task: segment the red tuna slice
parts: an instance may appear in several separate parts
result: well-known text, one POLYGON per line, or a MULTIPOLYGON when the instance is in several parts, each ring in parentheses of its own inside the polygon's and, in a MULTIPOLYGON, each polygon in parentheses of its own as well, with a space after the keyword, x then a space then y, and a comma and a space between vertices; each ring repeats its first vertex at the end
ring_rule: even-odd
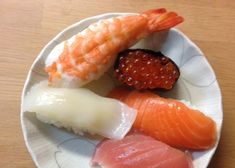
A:
POLYGON ((146 135, 138 133, 131 133, 121 140, 113 140, 107 139, 98 144, 94 153, 91 163, 94 166, 101 166, 104 168, 170 168, 168 167, 175 168, 192 168, 192 159, 188 155, 181 151, 171 147, 146 135))

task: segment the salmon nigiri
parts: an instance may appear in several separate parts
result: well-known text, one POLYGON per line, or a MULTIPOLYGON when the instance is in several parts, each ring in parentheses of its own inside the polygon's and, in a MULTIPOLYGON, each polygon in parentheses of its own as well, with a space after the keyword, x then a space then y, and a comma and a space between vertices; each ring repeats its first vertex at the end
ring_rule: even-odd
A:
POLYGON ((92 165, 99 165, 103 167, 114 168, 167 168, 171 167, 178 168, 192 168, 192 160, 190 156, 179 150, 171 147, 163 143, 143 134, 137 133, 131 133, 126 136, 120 140, 105 140, 98 144, 92 160, 92 165))
POLYGON ((109 97, 118 99, 124 102, 131 107, 138 110, 136 119, 134 123, 133 127, 142 131, 147 134, 172 146, 177 147, 193 149, 207 149, 211 147, 215 144, 216 136, 216 126, 214 121, 209 117, 208 117, 198 110, 192 109, 183 103, 179 101, 172 99, 163 98, 151 92, 147 91, 140 92, 135 90, 131 91, 127 89, 122 87, 118 87, 109 93, 109 97))
POLYGON ((119 52, 131 46, 143 38, 151 34, 152 33, 168 29, 182 22, 183 18, 179 16, 174 12, 168 12, 164 9, 153 9, 139 14, 126 16, 122 16, 106 19, 90 25, 90 26, 81 32, 67 40, 57 45, 48 56, 46 63, 46 70, 49 75, 49 83, 53 85, 69 87, 74 86, 81 86, 93 80, 98 78, 112 66, 119 52))

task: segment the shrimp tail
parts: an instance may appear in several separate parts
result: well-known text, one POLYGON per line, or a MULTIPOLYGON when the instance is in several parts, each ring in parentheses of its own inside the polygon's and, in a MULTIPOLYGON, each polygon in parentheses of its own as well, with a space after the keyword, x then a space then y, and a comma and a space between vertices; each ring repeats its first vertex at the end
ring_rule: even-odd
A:
POLYGON ((158 9, 154 9, 143 12, 142 15, 148 18, 148 28, 150 32, 151 33, 168 29, 175 26, 180 23, 184 21, 183 17, 177 15, 177 13, 173 12, 167 12, 166 9, 162 8, 158 9))

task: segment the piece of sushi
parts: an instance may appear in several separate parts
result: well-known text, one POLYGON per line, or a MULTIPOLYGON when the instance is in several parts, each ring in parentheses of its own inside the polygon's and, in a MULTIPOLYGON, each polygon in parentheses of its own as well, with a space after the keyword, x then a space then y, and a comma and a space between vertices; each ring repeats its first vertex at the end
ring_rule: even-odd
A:
POLYGON ((143 134, 136 133, 129 134, 121 140, 105 140, 98 144, 91 163, 94 167, 95 166, 99 165, 105 168, 172 168, 192 168, 192 160, 190 156, 183 152, 177 149, 175 149, 163 143, 143 134))
POLYGON ((29 112, 35 112, 38 119, 45 123, 52 124, 58 127, 63 127, 69 130, 73 130, 75 133, 79 133, 88 132, 92 134, 98 134, 108 138, 120 139, 123 138, 130 129, 136 117, 136 110, 131 108, 117 100, 109 98, 102 97, 97 95, 91 91, 87 89, 83 88, 74 89, 70 88, 53 88, 48 86, 47 81, 42 82, 34 85, 26 95, 23 102, 23 110, 29 112))
POLYGON ((133 127, 140 130, 149 135, 174 147, 186 148, 193 149, 201 150, 206 149, 213 147, 216 141, 216 125, 214 121, 209 117, 204 114, 198 110, 190 108, 185 104, 177 100, 171 99, 163 98, 149 91, 138 91, 136 90, 132 91, 122 87, 119 87, 110 92, 109 97, 116 98, 122 101, 131 107, 137 109, 137 117, 134 123, 133 127))
POLYGON ((142 49, 127 49, 120 53, 116 62, 114 66, 115 72, 114 74, 118 81, 125 85, 138 90, 151 89, 156 89, 171 90, 177 81, 180 75, 180 71, 177 65, 168 57, 164 55, 160 52, 156 52, 152 50, 142 49))

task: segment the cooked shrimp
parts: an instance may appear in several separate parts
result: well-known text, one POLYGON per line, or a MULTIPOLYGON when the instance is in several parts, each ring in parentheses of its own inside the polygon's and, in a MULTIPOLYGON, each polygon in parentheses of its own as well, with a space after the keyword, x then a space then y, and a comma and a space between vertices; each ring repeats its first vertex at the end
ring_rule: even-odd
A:
POLYGON ((60 52, 52 52, 46 61, 46 71, 49 75, 49 84, 57 85, 67 87, 76 85, 77 86, 81 86, 93 80, 98 78, 109 69, 114 62, 118 53, 123 50, 131 46, 143 38, 152 33, 168 29, 182 22, 183 18, 174 12, 168 12, 164 9, 154 9, 135 15, 123 16, 106 19, 90 25, 90 26, 67 41, 63 42, 63 50, 60 52))

